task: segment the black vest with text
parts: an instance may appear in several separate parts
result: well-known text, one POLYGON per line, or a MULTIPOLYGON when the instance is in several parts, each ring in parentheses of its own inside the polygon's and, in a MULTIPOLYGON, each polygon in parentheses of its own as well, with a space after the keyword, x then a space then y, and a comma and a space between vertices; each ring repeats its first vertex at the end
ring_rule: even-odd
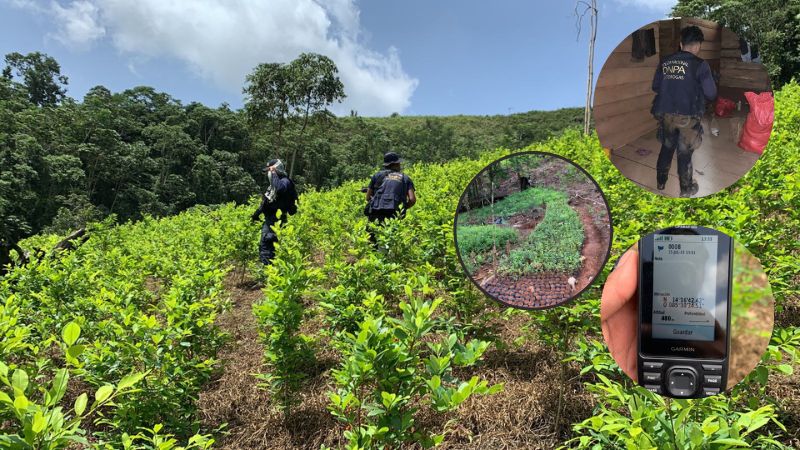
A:
POLYGON ((705 102, 701 84, 697 76, 698 69, 704 60, 688 52, 680 51, 663 59, 658 68, 661 72, 662 77, 659 90, 653 102, 652 114, 656 115, 668 113, 699 117, 703 114, 705 107, 705 102))

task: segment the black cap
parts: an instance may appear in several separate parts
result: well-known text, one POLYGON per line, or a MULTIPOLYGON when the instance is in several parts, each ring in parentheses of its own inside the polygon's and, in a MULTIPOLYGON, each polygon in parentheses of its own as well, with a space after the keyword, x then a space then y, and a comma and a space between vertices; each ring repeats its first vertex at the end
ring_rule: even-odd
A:
POLYGON ((393 164, 397 164, 402 162, 401 158, 400 157, 397 153, 391 152, 389 152, 384 155, 384 162, 383 167, 387 167, 393 164))

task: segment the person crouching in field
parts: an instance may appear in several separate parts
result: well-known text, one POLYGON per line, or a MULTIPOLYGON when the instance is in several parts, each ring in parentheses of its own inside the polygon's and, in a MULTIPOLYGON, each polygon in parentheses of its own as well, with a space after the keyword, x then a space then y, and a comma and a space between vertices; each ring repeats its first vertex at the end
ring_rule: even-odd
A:
POLYGON ((374 227, 383 225, 386 219, 404 217, 406 210, 412 207, 416 202, 415 188, 411 179, 401 171, 401 159, 395 152, 389 152, 384 155, 384 169, 378 172, 372 176, 366 192, 366 199, 367 203, 364 212, 369 221, 368 228, 371 242, 377 247, 377 241, 374 227))
POLYGON ((251 217, 252 221, 258 221, 262 213, 264 214, 264 222, 262 226, 261 237, 259 245, 259 257, 261 262, 266 265, 270 264, 275 255, 274 247, 277 240, 277 236, 271 227, 278 222, 278 211, 282 211, 280 219, 284 220, 287 216, 296 213, 296 204, 298 197, 294 183, 287 175, 283 162, 278 159, 272 159, 267 164, 266 170, 269 182, 267 189, 261 200, 260 205, 251 217))
POLYGON ((703 129, 700 121, 705 111, 705 100, 713 101, 718 94, 709 63, 697 56, 705 37, 698 26, 689 26, 681 30, 681 50, 663 59, 657 68, 653 81, 652 88, 656 94, 651 112, 658 121, 658 138, 662 145, 657 162, 657 187, 660 191, 665 188, 674 153, 677 148, 677 167, 681 197, 690 197, 698 193, 698 184, 693 179, 692 152, 701 146, 703 129))

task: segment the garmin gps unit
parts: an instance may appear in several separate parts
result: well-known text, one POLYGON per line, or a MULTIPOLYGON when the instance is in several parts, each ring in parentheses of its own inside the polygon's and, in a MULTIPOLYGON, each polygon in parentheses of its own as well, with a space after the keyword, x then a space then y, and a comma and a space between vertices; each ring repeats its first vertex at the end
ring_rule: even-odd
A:
POLYGON ((721 232, 700 226, 677 226, 658 231, 642 238, 639 243, 638 355, 637 362, 638 383, 653 392, 676 398, 697 398, 721 393, 726 389, 730 344, 732 238, 721 232))

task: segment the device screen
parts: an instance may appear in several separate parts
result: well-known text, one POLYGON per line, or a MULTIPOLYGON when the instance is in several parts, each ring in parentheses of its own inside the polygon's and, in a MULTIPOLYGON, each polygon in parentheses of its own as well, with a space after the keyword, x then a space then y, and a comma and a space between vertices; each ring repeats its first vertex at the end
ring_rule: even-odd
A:
POLYGON ((717 298, 718 235, 694 235, 654 234, 653 248, 652 335, 652 339, 661 339, 699 341, 715 341, 715 324, 718 319, 716 310, 717 298))
POLYGON ((726 357, 729 321, 728 306, 730 299, 730 264, 732 240, 725 234, 712 229, 696 226, 692 227, 671 227, 651 234, 640 240, 640 275, 639 300, 640 351, 643 356, 658 356, 720 359, 726 357))

